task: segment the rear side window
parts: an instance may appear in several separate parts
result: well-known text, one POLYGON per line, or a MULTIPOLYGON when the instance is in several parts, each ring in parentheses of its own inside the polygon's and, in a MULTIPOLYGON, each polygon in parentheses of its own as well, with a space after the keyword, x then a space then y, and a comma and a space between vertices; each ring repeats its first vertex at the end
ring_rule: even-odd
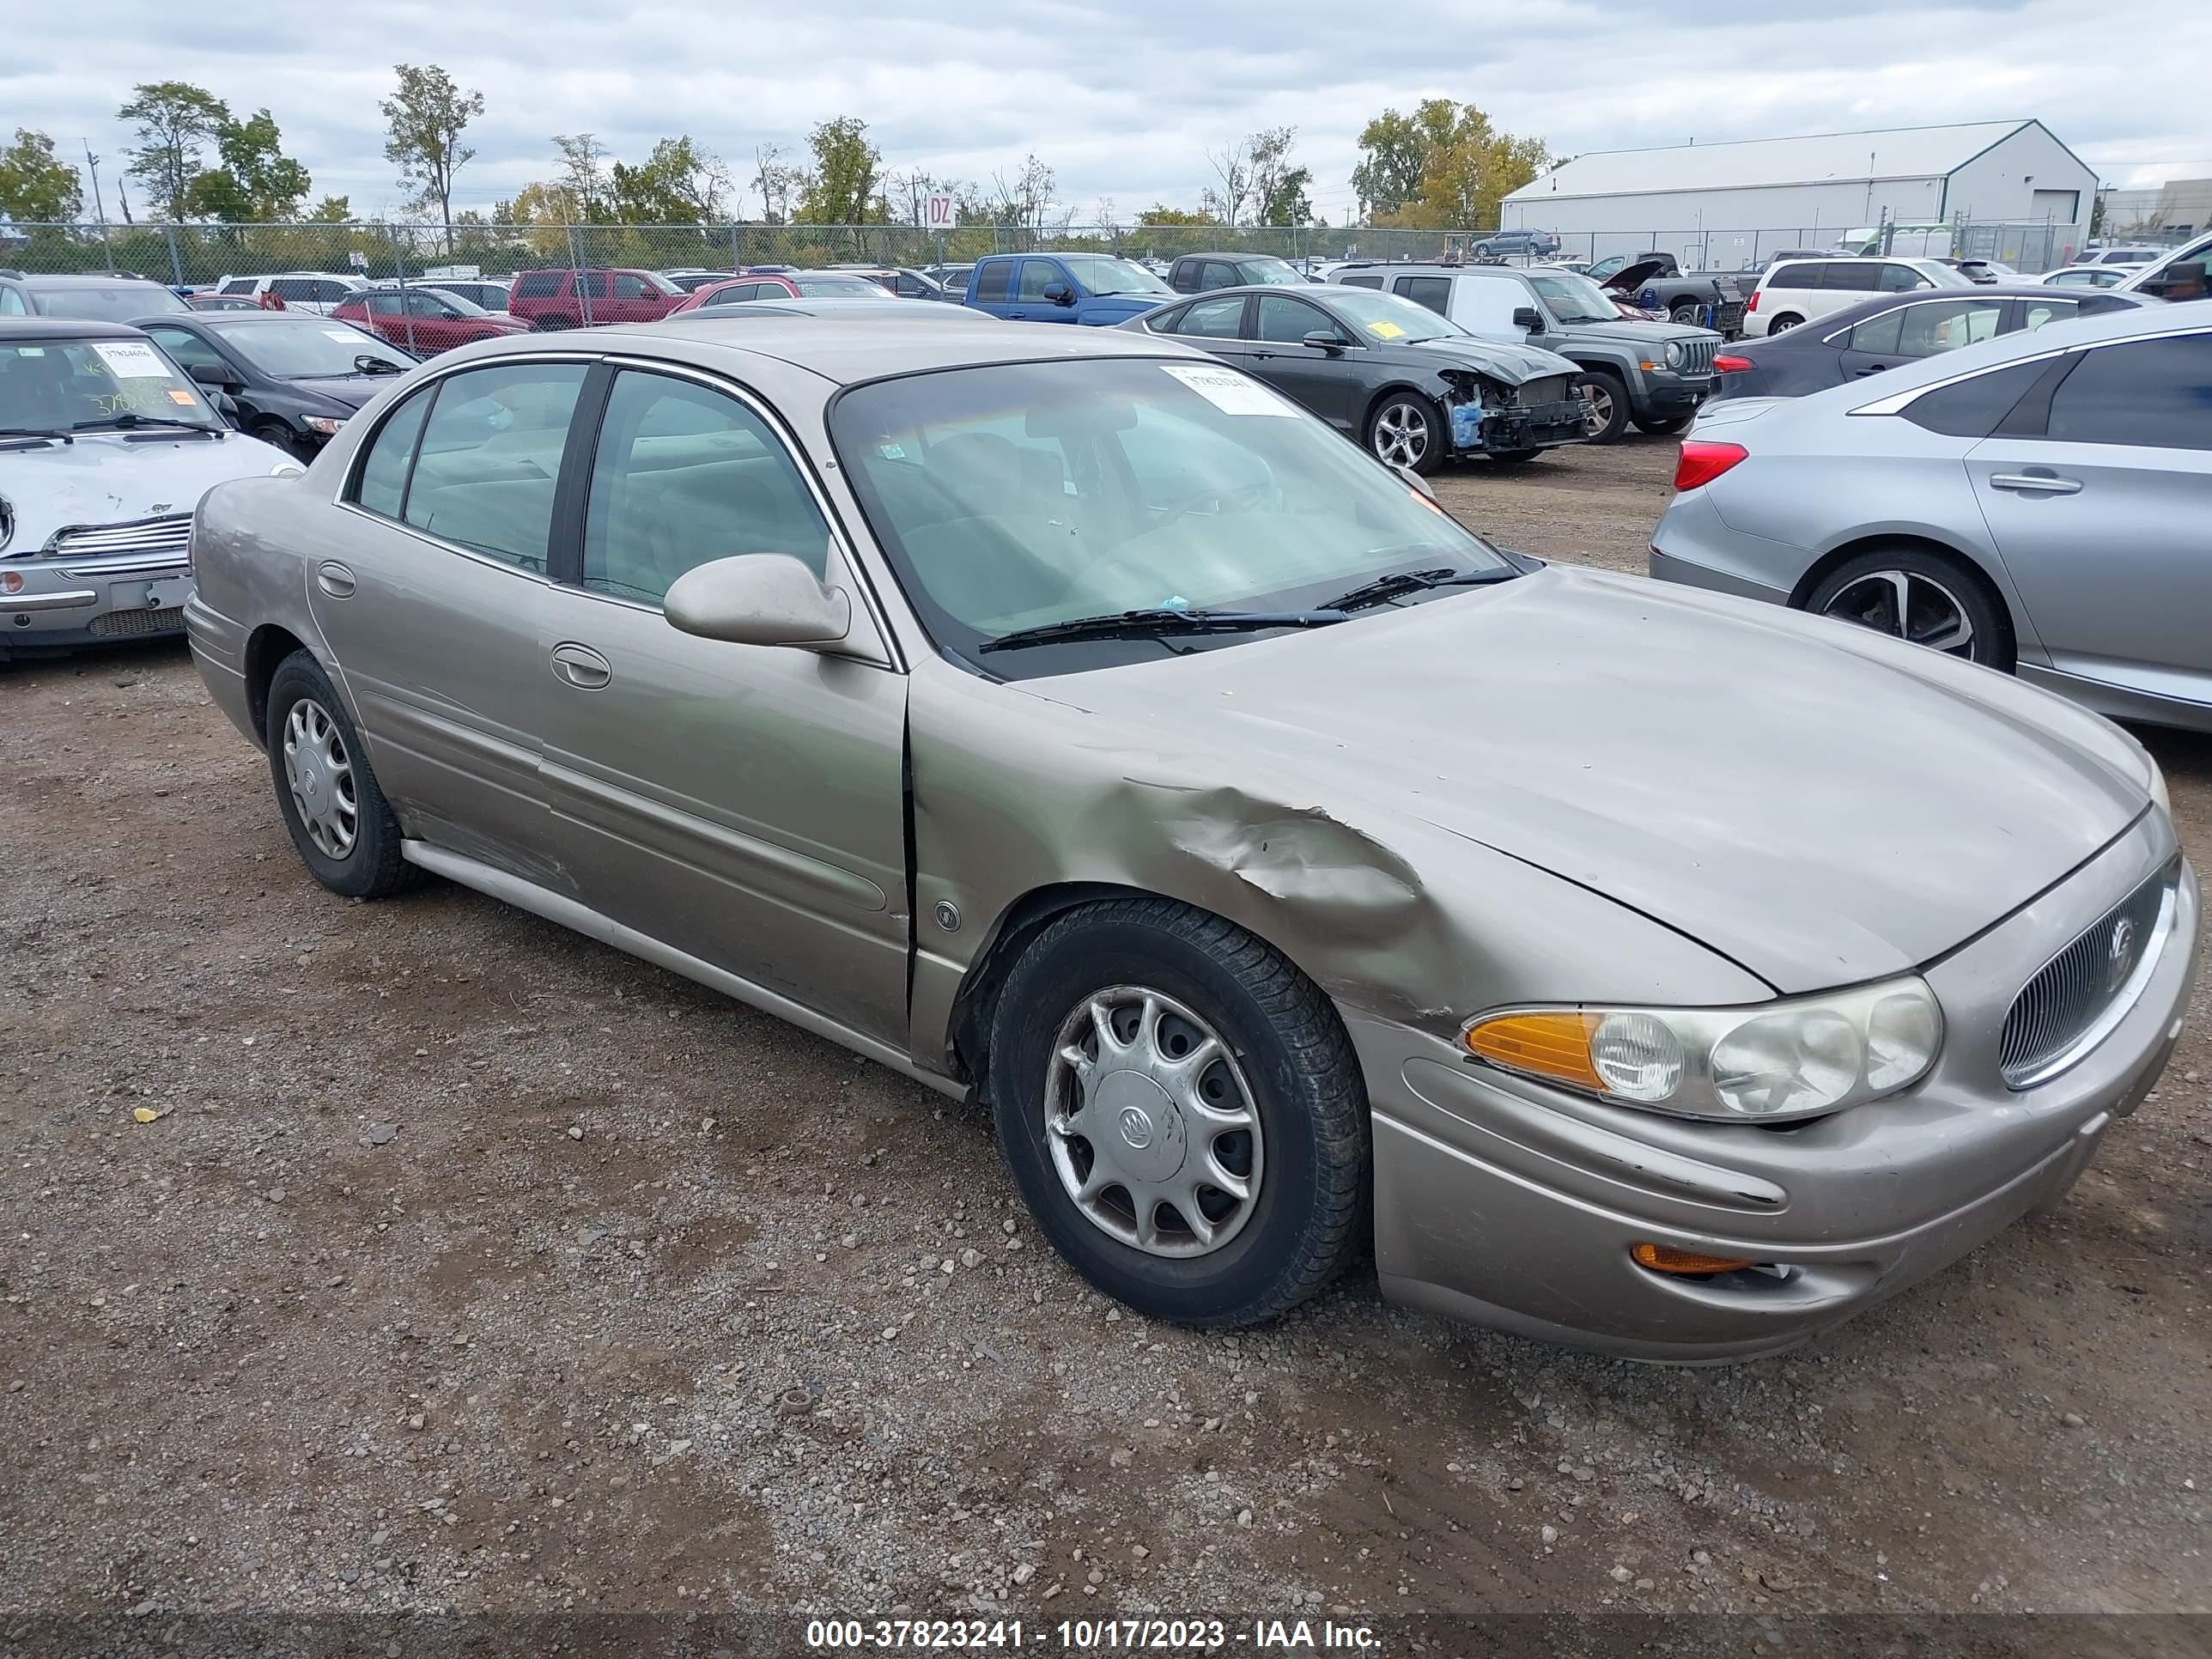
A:
POLYGON ((556 489, 569 422, 586 372, 584 364, 503 364, 453 375, 440 382, 402 508, 403 520, 428 533, 539 574, 546 569, 556 489))
POLYGON ((709 295, 702 303, 706 307, 751 301, 759 294, 761 285, 755 283, 743 283, 730 285, 718 289, 709 295))
POLYGON ((978 265, 975 275, 976 299, 988 301, 1004 301, 1009 297, 1012 260, 994 260, 978 265))
POLYGON ((1171 287, 1176 291, 1185 293, 1199 291, 1202 262, 1185 259, 1177 261, 1171 270, 1170 280, 1171 287))
POLYGON ((432 393, 427 388, 403 401, 386 421, 365 452, 353 500, 368 510, 393 520, 400 518, 408 471, 432 393))
POLYGON ((514 298, 536 298, 550 297, 557 294, 562 273, 553 271, 530 272, 520 278, 512 290, 514 298))
POLYGON ((1821 288, 1826 290, 1841 290, 1858 292, 1874 292, 1880 289, 1885 270, 1893 269, 1875 261, 1832 262, 1820 268, 1822 274, 1821 288))
POLYGON ((273 280, 270 285, 271 291, 288 301, 313 300, 319 297, 318 291, 321 285, 306 279, 281 278, 273 280))
POLYGON ((2053 322, 2072 320, 2079 313, 2079 303, 2071 300, 2057 300, 2046 301, 2039 299, 2023 302, 2022 330, 2031 333, 2053 322))
POLYGON ((1814 289, 1821 286, 1820 276, 1821 267, 1809 264, 1785 264, 1776 268, 1768 276, 1766 285, 1771 289, 1814 289))
POLYGON ((1928 430, 1956 437, 1979 439, 1990 435, 2014 407, 2051 367, 2049 361, 2015 363, 1927 393, 1915 399, 1903 412, 1904 417, 1928 430))
POLYGON ((1448 315, 1451 279, 1443 276, 1403 276, 1395 280, 1395 292, 1441 315, 1448 315))
POLYGON ((1182 312, 1172 331, 1179 335, 1230 339, 1237 337, 1244 309, 1244 296, 1235 295, 1194 302, 1182 312))
POLYGON ((2052 395, 2045 434, 2051 441, 2212 451, 2212 331, 2172 338, 2109 345, 2087 351, 2052 395))
POLYGON ((1383 278, 1378 275, 1356 275, 1340 278, 1341 286, 1353 286, 1378 290, 1382 288, 1383 278))

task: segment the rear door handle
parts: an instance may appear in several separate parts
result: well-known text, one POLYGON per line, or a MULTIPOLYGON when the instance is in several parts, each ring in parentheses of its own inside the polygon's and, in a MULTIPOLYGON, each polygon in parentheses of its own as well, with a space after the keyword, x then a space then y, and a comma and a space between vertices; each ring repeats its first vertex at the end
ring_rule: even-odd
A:
POLYGON ((2018 493, 2057 495, 2078 494, 2084 487, 2080 480, 2061 477, 2049 471, 2033 471, 2018 474, 1993 474, 1988 481, 1990 488, 2018 493))
POLYGON ((318 584, 325 593, 337 599, 352 597, 357 589, 355 574, 344 565, 333 561, 323 561, 317 566, 316 577, 318 584))
POLYGON ((601 654, 586 646, 566 641, 553 647, 550 655, 554 674, 575 688, 586 690, 603 689, 612 681, 611 665, 601 654))
POLYGON ((1887 366, 1883 364, 1875 364, 1862 368, 1854 371, 1856 375, 1862 378, 1885 372, 1887 366))

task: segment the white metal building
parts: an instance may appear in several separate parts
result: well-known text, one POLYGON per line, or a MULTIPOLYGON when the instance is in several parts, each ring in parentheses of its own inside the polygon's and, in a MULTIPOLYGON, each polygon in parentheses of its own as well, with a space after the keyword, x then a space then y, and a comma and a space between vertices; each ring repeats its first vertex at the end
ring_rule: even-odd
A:
POLYGON ((1891 222, 1900 226, 1967 223, 2051 224, 2051 252, 2069 255, 2084 243, 2098 183, 2095 174, 2037 120, 2027 119, 1585 154, 1564 163, 1504 199, 1502 226, 1553 231, 1578 258, 1656 247, 1709 269, 1749 265, 1778 246, 1832 246, 1850 232, 1891 222))

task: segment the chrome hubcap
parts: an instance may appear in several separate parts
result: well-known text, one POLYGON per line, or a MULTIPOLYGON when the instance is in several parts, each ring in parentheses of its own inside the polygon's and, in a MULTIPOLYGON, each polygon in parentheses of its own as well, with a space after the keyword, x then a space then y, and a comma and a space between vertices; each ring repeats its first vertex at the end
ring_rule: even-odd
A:
POLYGON ((1869 573, 1849 584, 1827 602, 1821 613, 1947 653, 1972 659, 1975 635, 1969 616, 1957 596, 1940 582, 1918 573, 1888 570, 1869 573))
POLYGON ((1261 1122, 1242 1071, 1221 1037, 1191 1010, 1157 991, 1125 986, 1101 990, 1076 1006, 1055 1037, 1044 1100, 1046 1136, 1055 1171, 1079 1212, 1113 1238, 1152 1255, 1185 1258, 1206 1255, 1226 1245, 1249 1221, 1263 1175, 1261 1122))
POLYGON ((1376 419, 1373 437, 1374 453, 1386 463, 1395 466, 1414 466, 1425 455, 1429 445, 1428 424, 1422 412, 1411 404, 1395 402, 1383 410, 1376 419))
POLYGON ((357 840, 359 814, 353 769, 346 747, 335 723, 318 702, 302 698, 289 712, 284 727, 283 761, 289 788, 299 818, 311 842, 325 857, 340 860, 349 855, 357 840))
POLYGON ((1594 437, 1602 433, 1613 422, 1614 412, 1614 400, 1610 392, 1595 383, 1585 383, 1583 389, 1585 413, 1584 421, 1586 435, 1594 437))

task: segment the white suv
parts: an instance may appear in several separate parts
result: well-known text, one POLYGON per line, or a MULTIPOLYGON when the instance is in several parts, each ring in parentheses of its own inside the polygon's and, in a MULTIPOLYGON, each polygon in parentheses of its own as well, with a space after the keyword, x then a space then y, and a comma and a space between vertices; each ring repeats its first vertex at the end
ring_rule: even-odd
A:
POLYGON ((288 309, 327 315, 356 293, 371 286, 365 278, 352 275, 309 271, 252 276, 225 276, 217 289, 221 294, 250 298, 258 301, 264 292, 273 291, 288 309))
POLYGON ((1875 293, 1899 293, 1933 288, 1971 288, 1976 284, 1958 270, 1935 259, 1856 257, 1777 263, 1762 274, 1747 305, 1743 330, 1748 337, 1775 334, 1855 305, 1875 293))

